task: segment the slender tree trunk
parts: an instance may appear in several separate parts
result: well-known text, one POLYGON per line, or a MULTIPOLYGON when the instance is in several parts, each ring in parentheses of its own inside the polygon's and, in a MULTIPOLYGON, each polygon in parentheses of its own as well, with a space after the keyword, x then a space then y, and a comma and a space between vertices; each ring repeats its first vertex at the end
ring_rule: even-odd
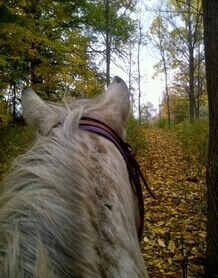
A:
POLYGON ((166 63, 165 58, 165 54, 163 49, 162 61, 163 60, 164 67, 165 83, 165 89, 166 93, 167 105, 168 121, 168 126, 170 130, 171 124, 170 108, 169 90, 168 92, 168 77, 166 63))
POLYGON ((15 121, 16 117, 16 87, 14 84, 13 89, 13 118, 15 121))
POLYGON ((194 88, 194 63, 193 48, 190 48, 189 51, 189 56, 190 54, 189 61, 189 95, 190 113, 190 122, 193 122, 194 120, 194 113, 195 105, 194 88))
POLYGON ((167 102, 167 106, 168 124, 169 129, 171 125, 170 105, 169 93, 168 86, 168 80, 167 65, 165 57, 165 52, 163 44, 163 37, 161 33, 160 19, 158 19, 158 30, 159 44, 160 52, 163 64, 164 71, 165 83, 166 98, 167 102))
POLYGON ((141 22, 139 28, 139 32, 138 49, 137 58, 138 74, 138 106, 139 120, 139 124, 141 124, 141 78, 140 63, 140 59, 141 43, 142 31, 141 22))
POLYGON ((203 0, 204 28, 205 55, 206 65, 206 75, 208 96, 209 108, 209 148, 207 172, 208 205, 207 222, 207 232, 206 273, 208 278, 218 277, 218 1, 214 0, 203 0))
POLYGON ((132 45, 130 42, 129 57, 129 92, 131 100, 131 112, 133 115, 134 107, 134 96, 132 90, 132 45))
POLYGON ((195 101, 194 90, 194 51, 192 33, 192 26, 191 15, 191 11, 190 0, 187 1, 188 7, 188 18, 187 22, 188 26, 188 39, 189 57, 189 96, 190 114, 190 122, 193 122, 194 120, 195 101))
POLYGON ((200 107, 200 97, 202 93, 201 79, 201 75, 200 66, 201 66, 200 61, 201 57, 200 56, 200 45, 199 43, 198 50, 198 57, 197 74, 197 95, 195 105, 195 115, 196 119, 199 119, 200 113, 199 111, 200 107))
POLYGON ((161 118, 161 100, 159 96, 159 121, 161 118))
POLYGON ((14 121, 16 118, 16 88, 15 83, 14 85, 10 85, 10 89, 12 93, 12 117, 14 121))
POLYGON ((110 26, 110 17, 109 4, 109 0, 106 0, 106 11, 105 9, 106 15, 106 82, 108 87, 110 83, 110 69, 111 51, 111 43, 110 26))
POLYGON ((200 95, 198 95, 195 100, 195 118, 198 119, 199 119, 200 115, 200 110, 199 112, 200 108, 200 95))
MULTIPOLYGON (((36 56, 31 60, 30 65, 30 77, 31 83, 34 87, 34 90, 38 93, 40 93, 40 90, 38 89, 38 85, 43 83, 43 77, 41 76, 37 73, 37 69, 40 65, 41 63, 41 59, 36 56)), ((38 8, 39 0, 36 0, 31 2, 31 9, 29 15, 28 15, 29 17, 34 19, 36 23, 36 26, 38 26, 38 23, 40 19, 41 13, 41 12, 38 8)), ((40 54, 40 45, 37 45, 33 42, 31 46, 32 51, 37 50, 40 54)))

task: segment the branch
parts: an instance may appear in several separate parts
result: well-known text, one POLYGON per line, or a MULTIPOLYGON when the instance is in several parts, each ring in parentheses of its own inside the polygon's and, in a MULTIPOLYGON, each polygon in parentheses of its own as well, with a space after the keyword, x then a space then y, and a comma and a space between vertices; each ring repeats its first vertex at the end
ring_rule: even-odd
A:
POLYGON ((194 6, 184 1, 178 0, 177 1, 177 3, 181 3, 187 5, 188 5, 196 11, 197 12, 192 14, 200 14, 203 18, 203 13, 201 11, 202 9, 199 10, 194 6))

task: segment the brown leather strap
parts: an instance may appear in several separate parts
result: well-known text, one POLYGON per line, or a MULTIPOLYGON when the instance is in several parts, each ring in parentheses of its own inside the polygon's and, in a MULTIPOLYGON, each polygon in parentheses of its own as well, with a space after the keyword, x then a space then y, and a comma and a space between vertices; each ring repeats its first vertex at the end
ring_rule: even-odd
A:
POLYGON ((123 157, 126 163, 129 174, 130 180, 132 186, 135 190, 138 200, 138 205, 140 214, 141 222, 139 233, 139 239, 142 238, 144 222, 144 206, 142 189, 140 179, 142 180, 146 188, 152 197, 156 199, 155 195, 148 185, 141 171, 138 163, 135 158, 134 152, 131 146, 127 143, 112 129, 101 121, 87 117, 83 117, 79 122, 79 128, 96 133, 103 136, 109 140, 114 143, 119 150, 123 157))
POLYGON ((98 120, 91 118, 87 117, 83 117, 80 121, 79 123, 82 124, 87 124, 93 126, 93 125, 105 130, 113 136, 118 142, 122 148, 126 153, 128 156, 128 157, 132 159, 132 162, 136 167, 145 186, 148 191, 153 198, 157 199, 156 195, 154 193, 150 187, 148 185, 142 173, 139 165, 135 158, 134 152, 131 146, 127 143, 112 129, 109 126, 102 122, 98 120))

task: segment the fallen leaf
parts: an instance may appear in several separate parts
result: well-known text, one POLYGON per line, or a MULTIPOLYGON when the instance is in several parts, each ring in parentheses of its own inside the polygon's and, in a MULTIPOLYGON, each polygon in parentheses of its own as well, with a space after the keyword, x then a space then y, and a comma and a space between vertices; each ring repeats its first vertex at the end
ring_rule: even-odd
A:
POLYGON ((176 245, 175 247, 175 242, 172 240, 170 240, 168 245, 168 249, 171 250, 169 251, 173 253, 175 251, 176 245))
POLYGON ((164 247, 165 247, 165 244, 163 240, 159 239, 158 238, 158 242, 159 246, 164 247))

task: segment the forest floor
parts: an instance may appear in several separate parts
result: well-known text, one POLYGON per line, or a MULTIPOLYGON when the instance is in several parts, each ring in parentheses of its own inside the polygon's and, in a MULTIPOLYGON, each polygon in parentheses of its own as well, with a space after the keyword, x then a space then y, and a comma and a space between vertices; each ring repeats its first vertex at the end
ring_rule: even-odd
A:
POLYGON ((157 200, 153 199, 145 189, 144 192, 145 214, 145 223, 143 239, 141 245, 143 254, 150 276, 154 278, 161 277, 204 277, 203 260, 205 252, 206 222, 206 196, 205 173, 205 168, 193 157, 192 161, 187 161, 184 156, 180 141, 174 132, 160 129, 144 129, 145 134, 148 146, 147 150, 138 154, 138 157, 142 170, 146 177, 149 185, 153 190, 157 196, 157 200))

